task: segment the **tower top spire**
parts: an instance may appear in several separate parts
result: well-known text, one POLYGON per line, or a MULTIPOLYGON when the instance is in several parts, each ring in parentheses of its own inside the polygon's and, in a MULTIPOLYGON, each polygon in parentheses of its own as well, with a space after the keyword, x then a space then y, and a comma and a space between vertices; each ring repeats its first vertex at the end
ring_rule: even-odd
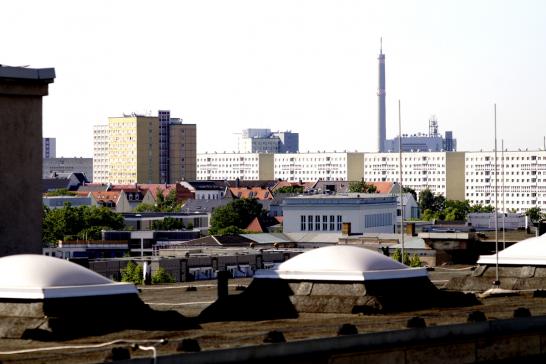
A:
POLYGON ((382 54, 382 37, 380 37, 380 54, 382 54))

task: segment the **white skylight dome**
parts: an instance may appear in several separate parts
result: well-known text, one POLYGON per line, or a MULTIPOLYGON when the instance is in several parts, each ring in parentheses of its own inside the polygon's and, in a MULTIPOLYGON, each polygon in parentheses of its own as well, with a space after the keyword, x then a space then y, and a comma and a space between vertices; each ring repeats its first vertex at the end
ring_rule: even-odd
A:
MULTIPOLYGON (((523 240, 503 250, 498 253, 498 263, 504 265, 546 265, 546 234, 543 235, 523 240)), ((493 255, 481 256, 478 261, 478 264, 496 264, 496 256, 494 253, 493 255)))
POLYGON ((255 278, 274 278, 302 280, 347 281, 354 281, 375 280, 420 277, 427 276, 426 268, 410 268, 386 256, 365 248, 346 245, 338 245, 336 246, 324 247, 311 250, 296 256, 282 263, 272 270, 260 270, 256 272, 255 278))
POLYGON ((133 283, 117 283, 86 268, 71 262, 57 258, 40 255, 13 255, 0 258, 0 298, 40 299, 49 298, 73 297, 124 294, 134 294, 139 293, 133 283))

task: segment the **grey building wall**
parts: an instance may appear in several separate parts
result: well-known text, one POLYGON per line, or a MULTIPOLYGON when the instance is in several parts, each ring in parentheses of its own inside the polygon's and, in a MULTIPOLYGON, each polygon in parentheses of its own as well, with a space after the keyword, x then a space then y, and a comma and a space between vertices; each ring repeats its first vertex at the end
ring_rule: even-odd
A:
POLYGON ((93 158, 43 158, 42 173, 42 178, 48 178, 54 173, 61 174, 68 173, 84 173, 88 180, 88 181, 93 182, 93 158))
POLYGON ((0 166, 5 173, 0 173, 0 206, 4 206, 0 211, 0 256, 25 253, 42 254, 41 232, 42 202, 41 184, 42 160, 42 97, 48 95, 48 84, 53 82, 55 75, 54 69, 35 69, 15 67, 0 67, 0 136, 0 166))

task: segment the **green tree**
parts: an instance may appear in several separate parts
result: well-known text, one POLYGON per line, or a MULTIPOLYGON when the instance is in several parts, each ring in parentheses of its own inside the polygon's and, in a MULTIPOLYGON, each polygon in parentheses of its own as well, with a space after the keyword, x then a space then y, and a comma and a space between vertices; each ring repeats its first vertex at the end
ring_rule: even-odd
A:
POLYGON ((176 212, 181 209, 182 203, 177 202, 177 196, 176 189, 171 189, 167 195, 164 194, 164 190, 158 187, 156 190, 156 200, 155 204, 141 203, 137 205, 133 211, 136 212, 176 212))
POLYGON ((151 226, 152 230, 177 230, 184 229, 184 225, 183 220, 170 217, 166 217, 162 220, 157 220, 152 222, 151 226))
POLYGON ((241 199, 237 199, 232 201, 226 205, 215 209, 212 214, 211 217, 209 232, 211 234, 217 234, 220 232, 225 232, 225 229, 232 226, 241 229, 246 228, 255 217, 262 218, 266 216, 266 211, 263 209, 261 204, 255 199, 248 199, 245 198, 241 199))
POLYGON ((63 188, 62 189, 58 189, 51 191, 46 192, 45 195, 49 197, 56 196, 75 196, 78 194, 75 192, 67 190, 69 189, 63 188))
POLYGON ((131 261, 129 261, 126 266, 126 267, 121 270, 121 282, 131 282, 135 284, 143 284, 143 267, 131 261))
MULTIPOLYGON (((395 249, 394 253, 392 254, 391 258, 396 261, 401 262, 401 258, 402 254, 400 249, 395 249)), ((408 253, 406 252, 408 251, 404 251, 404 257, 403 264, 408 265, 410 265, 410 258, 408 253)))
POLYGON ((101 229, 116 230, 124 228, 124 221, 122 216, 105 207, 89 206, 72 207, 68 202, 63 208, 55 209, 43 208, 42 225, 42 238, 44 243, 54 244, 58 241, 67 238, 74 239, 78 238, 83 239, 100 239, 101 229))
POLYGON ((490 205, 475 204, 470 206, 469 213, 489 213, 494 212, 494 207, 490 205))
POLYGON ((369 184, 362 180, 363 181, 354 181, 349 183, 349 192, 356 193, 375 193, 377 190, 376 186, 372 184, 369 184))
POLYGON ((543 216, 543 215, 540 208, 538 207, 532 207, 534 208, 530 208, 525 212, 526 216, 528 216, 531 221, 531 222, 535 223, 541 220, 543 216))
POLYGON ((425 210, 430 210, 431 212, 435 212, 434 205, 434 195, 429 188, 426 188, 419 193, 419 205, 424 214, 425 210))
POLYGON ((409 187, 403 187, 402 190, 403 193, 410 193, 413 197, 416 202, 418 201, 417 196, 417 194, 415 190, 409 187))
POLYGON ((421 266, 421 262, 417 254, 414 254, 411 258, 409 264, 410 267, 419 267, 421 266))
POLYGON ((151 279, 153 284, 171 283, 175 283, 175 279, 163 268, 159 267, 152 275, 151 279))
POLYGON ((284 186, 275 190, 275 194, 288 193, 292 193, 296 194, 303 193, 304 191, 304 187, 302 186, 284 186))
POLYGON ((134 212, 139 212, 137 213, 144 212, 159 212, 159 210, 157 206, 152 204, 145 203, 141 203, 137 205, 133 211, 134 212))

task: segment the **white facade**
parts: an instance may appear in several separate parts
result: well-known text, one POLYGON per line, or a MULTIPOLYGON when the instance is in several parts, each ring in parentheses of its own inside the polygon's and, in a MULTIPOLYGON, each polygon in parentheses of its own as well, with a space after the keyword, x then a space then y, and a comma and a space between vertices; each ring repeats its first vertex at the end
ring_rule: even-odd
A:
POLYGON ((94 125, 93 130, 93 160, 94 182, 101 183, 105 183, 109 182, 109 167, 108 146, 109 136, 108 129, 109 131, 108 125, 94 125))
POLYGON ((234 180, 238 178, 241 180, 273 180, 273 154, 249 153, 205 153, 203 154, 197 154, 197 180, 234 180))
POLYGON ((47 137, 42 139, 42 149, 43 153, 42 154, 44 159, 47 158, 56 158, 56 138, 47 138, 47 137))
MULTIPOLYGON (((402 153, 402 186, 414 189, 418 194, 423 190, 428 188, 435 194, 440 194, 449 199, 464 200, 464 153, 458 152, 411 152, 409 153, 402 153)), ((364 180, 370 182, 388 181, 391 182, 400 182, 399 153, 366 153, 364 156, 364 180)))
POLYGON ((300 233, 304 232, 315 233, 328 233, 337 232, 341 233, 342 223, 351 223, 351 233, 393 233, 396 220, 396 197, 391 195, 369 194, 345 194, 343 195, 315 195, 287 198, 283 202, 283 233, 300 233))
POLYGON ((291 153, 275 154, 274 159, 274 178, 290 181, 302 181, 304 182, 322 180, 329 181, 352 181, 361 180, 363 175, 363 170, 364 154, 356 152, 352 153, 346 152, 319 152, 315 153, 291 153))
MULTIPOLYGON (((499 211, 525 212, 528 208, 538 207, 546 213, 546 151, 507 151, 503 152, 497 151, 497 204, 499 211)), ((467 152, 465 159, 465 198, 473 204, 495 205, 495 152, 467 152)))

